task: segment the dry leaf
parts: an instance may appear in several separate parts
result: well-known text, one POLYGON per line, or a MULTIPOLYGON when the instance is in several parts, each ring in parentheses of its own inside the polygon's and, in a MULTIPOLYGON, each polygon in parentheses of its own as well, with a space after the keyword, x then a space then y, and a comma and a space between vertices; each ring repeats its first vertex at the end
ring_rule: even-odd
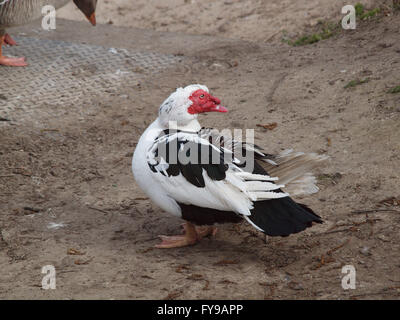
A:
POLYGON ((85 260, 78 259, 74 261, 74 264, 79 265, 85 265, 92 261, 92 257, 91 259, 85 260))
POLYGON ((238 284, 236 282, 225 279, 218 282, 221 284, 238 284))
POLYGON ((213 265, 219 266, 223 266, 231 264, 236 264, 240 261, 236 260, 222 260, 217 262, 213 265))
POLYGON ((387 206, 400 206, 400 198, 392 197, 390 197, 380 201, 379 204, 381 204, 387 206))
POLYGON ((187 279, 194 280, 204 280, 204 279, 203 275, 199 274, 191 274, 191 275, 187 277, 187 279))
POLYGON ((183 293, 180 291, 176 290, 171 292, 163 299, 166 300, 172 300, 180 296, 183 293))
POLYGON ((258 127, 261 127, 268 130, 272 130, 276 128, 278 124, 275 122, 268 124, 257 124, 258 127))
POLYGON ((86 253, 73 248, 69 248, 67 251, 67 254, 72 255, 85 255, 86 253))
POLYGON ((178 273, 182 273, 184 269, 185 270, 189 270, 189 267, 185 265, 179 265, 176 269, 175 271, 178 273))
POLYGON ((209 290, 209 286, 210 282, 207 280, 205 280, 206 284, 205 285, 202 289, 203 290, 209 290))
POLYGON ((330 147, 332 144, 331 138, 327 137, 326 139, 327 143, 328 144, 326 145, 330 147))

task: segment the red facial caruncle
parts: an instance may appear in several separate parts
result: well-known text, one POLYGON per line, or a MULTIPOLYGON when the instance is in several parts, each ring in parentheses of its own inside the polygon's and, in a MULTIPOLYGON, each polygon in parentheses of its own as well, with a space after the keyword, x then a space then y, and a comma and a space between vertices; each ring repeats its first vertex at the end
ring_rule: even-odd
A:
POLYGON ((218 98, 214 97, 204 90, 200 89, 192 93, 192 95, 188 98, 192 101, 192 105, 188 109, 188 113, 193 114, 208 112, 222 112, 224 113, 229 111, 226 108, 220 105, 221 101, 218 98))

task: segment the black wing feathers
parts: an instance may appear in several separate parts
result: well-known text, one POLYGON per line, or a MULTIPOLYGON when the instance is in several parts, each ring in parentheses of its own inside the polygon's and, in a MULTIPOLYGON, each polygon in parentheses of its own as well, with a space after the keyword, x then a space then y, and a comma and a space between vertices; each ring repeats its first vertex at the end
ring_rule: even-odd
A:
POLYGON ((165 171, 168 176, 177 176, 182 173, 186 180, 197 187, 205 187, 205 183, 203 173, 203 168, 212 180, 224 180, 228 169, 228 165, 224 163, 224 154, 223 149, 217 149, 210 144, 205 144, 182 138, 183 139, 165 139, 159 142, 155 151, 156 164, 149 164, 150 169, 154 172, 159 172, 165 175, 164 171, 157 168, 162 161, 161 158, 168 164, 165 171))

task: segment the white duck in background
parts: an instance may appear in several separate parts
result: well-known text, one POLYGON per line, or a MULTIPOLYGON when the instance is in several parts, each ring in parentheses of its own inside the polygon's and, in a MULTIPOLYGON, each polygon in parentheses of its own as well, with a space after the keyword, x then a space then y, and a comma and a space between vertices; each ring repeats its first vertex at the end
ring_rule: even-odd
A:
POLYGON ((221 137, 214 129, 201 127, 197 119, 198 114, 205 112, 228 112, 226 108, 221 106, 219 99, 209 94, 208 88, 202 85, 190 85, 184 88, 179 88, 166 99, 160 107, 158 117, 145 131, 140 138, 133 155, 132 164, 133 175, 140 188, 148 195, 151 200, 163 210, 186 221, 184 234, 176 236, 161 236, 162 242, 155 247, 162 248, 169 248, 193 245, 205 236, 215 233, 214 223, 239 222, 245 219, 258 230, 270 236, 287 236, 301 231, 311 226, 313 222, 322 223, 322 219, 306 206, 295 202, 289 196, 289 192, 296 195, 314 193, 318 191, 314 177, 309 171, 328 157, 314 154, 295 153, 288 151, 276 156, 265 154, 256 145, 234 141, 230 137, 223 136, 224 143, 220 145, 221 137), (239 148, 254 154, 251 172, 246 171, 244 163, 233 157, 223 157, 224 154, 232 154, 232 149, 239 148), (199 158, 203 152, 210 160, 210 154, 220 160, 216 161, 182 161, 182 155, 190 156, 187 146, 191 150, 198 150, 199 158))

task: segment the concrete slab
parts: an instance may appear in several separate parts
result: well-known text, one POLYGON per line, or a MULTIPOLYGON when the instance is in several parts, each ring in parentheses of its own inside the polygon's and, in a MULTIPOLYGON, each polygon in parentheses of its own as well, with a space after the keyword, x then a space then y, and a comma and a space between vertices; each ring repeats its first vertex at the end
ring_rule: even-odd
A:
POLYGON ((4 67, 2 80, 9 85, 3 87, 0 103, 0 117, 15 117, 15 111, 22 111, 25 116, 35 111, 35 107, 39 104, 46 103, 54 106, 61 107, 71 104, 79 104, 83 105, 89 102, 92 95, 100 95, 112 91, 123 83, 136 81, 150 74, 155 73, 183 60, 181 58, 171 55, 112 48, 63 41, 23 37, 14 38, 20 45, 7 50, 11 55, 18 56, 25 55, 29 57, 29 66, 25 68, 4 67))
MULTIPOLYGON (((164 33, 138 29, 116 27, 109 25, 100 25, 93 27, 87 23, 57 19, 57 30, 51 31, 43 30, 37 21, 27 25, 9 30, 19 45, 5 48, 5 54, 13 56, 25 56, 30 65, 24 68, 0 67, 0 74, 3 84, 0 99, 0 117, 19 120, 32 119, 32 113, 38 114, 37 106, 45 104, 53 106, 45 111, 47 117, 57 116, 57 108, 72 105, 82 112, 93 96, 97 97, 114 91, 123 84, 131 84, 174 65, 188 63, 187 57, 201 54, 204 49, 244 42, 212 37, 171 33, 164 33)), ((250 44, 237 46, 247 49, 250 44)))
MULTIPOLYGON (((98 25, 94 27, 88 23, 61 19, 57 19, 56 30, 47 31, 42 29, 38 21, 20 27, 9 29, 10 34, 27 36, 44 39, 83 43, 108 47, 119 47, 132 50, 151 51, 167 54, 179 54, 192 55, 207 48, 221 46, 236 43, 251 43, 241 40, 228 39, 210 36, 198 35, 192 35, 183 33, 163 32, 134 28, 117 27, 112 25, 98 25)), ((256 46, 253 42, 252 46, 256 46)))
MULTIPOLYGON (((57 107, 67 106, 71 104, 83 106, 89 103, 93 95, 101 95, 114 90, 124 83, 131 83, 162 70, 182 61, 183 57, 138 49, 116 48, 109 46, 86 44, 75 42, 73 38, 61 37, 65 40, 56 40, 58 32, 37 32, 35 37, 30 36, 36 29, 30 29, 29 35, 23 30, 16 33, 24 36, 14 37, 19 45, 11 47, 6 49, 8 55, 15 56, 27 56, 30 65, 24 68, 2 67, 0 71, 2 82, 7 84, 2 89, 0 103, 0 116, 9 119, 18 117, 19 121, 31 116, 37 105, 48 104, 57 107)), ((65 22, 65 26, 59 29, 70 30, 75 28, 69 28, 73 22, 65 22)), ((86 34, 86 42, 90 38, 90 34, 86 34)), ((53 108, 55 116, 58 113, 53 108)), ((103 32, 101 37, 107 36, 103 32)))

